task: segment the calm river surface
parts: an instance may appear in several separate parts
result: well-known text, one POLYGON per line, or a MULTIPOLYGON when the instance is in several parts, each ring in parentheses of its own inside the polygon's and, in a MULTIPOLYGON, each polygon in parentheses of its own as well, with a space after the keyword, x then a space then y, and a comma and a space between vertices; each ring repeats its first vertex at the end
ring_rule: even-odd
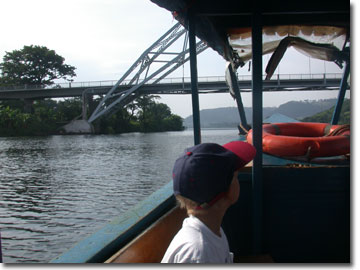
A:
MULTIPOLYGON (((193 145, 193 134, 191 130, 180 132, 152 133, 147 134, 135 133, 115 135, 92 135, 4 138, 0 138, 0 227, 2 239, 3 259, 5 263, 46 263, 68 249, 88 235, 96 231, 121 213, 127 210, 171 180, 171 172, 174 161, 186 147, 193 145)), ((202 130, 202 142, 215 142, 221 144, 238 139, 237 130, 202 130)))

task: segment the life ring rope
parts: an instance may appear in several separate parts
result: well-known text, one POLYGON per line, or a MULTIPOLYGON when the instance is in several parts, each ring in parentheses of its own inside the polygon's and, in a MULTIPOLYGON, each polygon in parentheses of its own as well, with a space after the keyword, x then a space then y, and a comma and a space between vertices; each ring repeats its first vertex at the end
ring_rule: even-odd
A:
POLYGON ((324 136, 336 136, 341 135, 346 133, 350 133, 350 125, 346 124, 347 125, 341 125, 336 128, 324 136))

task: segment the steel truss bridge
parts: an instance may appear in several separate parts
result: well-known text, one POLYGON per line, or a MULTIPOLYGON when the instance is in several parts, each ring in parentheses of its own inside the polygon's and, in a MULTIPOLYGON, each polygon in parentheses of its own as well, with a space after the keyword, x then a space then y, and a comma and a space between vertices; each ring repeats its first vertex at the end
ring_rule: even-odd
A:
MULTIPOLYGON (((188 32, 178 22, 146 50, 142 54, 121 78, 117 81, 77 82, 47 86, 10 86, 0 88, 0 100, 9 99, 18 99, 31 100, 47 98, 59 98, 81 96, 85 105, 87 95, 98 95, 104 96, 88 120, 89 124, 103 115, 113 113, 140 95, 147 94, 191 94, 190 78, 168 78, 169 74, 185 64, 190 59, 190 50, 188 46, 188 32)), ((297 74, 285 75, 281 74, 270 80, 263 80, 263 91, 288 91, 311 90, 339 90, 342 74, 297 74)), ((198 77, 198 87, 199 93, 220 93, 229 92, 229 88, 224 77, 198 77)), ((237 76, 238 92, 251 92, 251 76, 237 76)), ((203 42, 199 40, 196 44, 196 53, 199 54, 209 47, 203 42)))

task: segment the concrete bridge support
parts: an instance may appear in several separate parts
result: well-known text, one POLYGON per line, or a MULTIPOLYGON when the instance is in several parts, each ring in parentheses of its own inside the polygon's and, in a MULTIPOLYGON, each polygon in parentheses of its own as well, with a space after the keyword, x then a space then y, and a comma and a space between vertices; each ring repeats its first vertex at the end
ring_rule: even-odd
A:
POLYGON ((30 99, 23 99, 24 103, 24 112, 27 113, 33 113, 33 107, 32 107, 34 100, 30 99))
POLYGON ((77 119, 79 118, 73 120, 69 123, 64 126, 63 127, 64 132, 67 134, 90 134, 94 133, 94 128, 92 124, 87 121, 87 113, 89 109, 92 110, 94 106, 93 96, 94 95, 87 90, 84 90, 82 94, 82 110, 81 119, 77 119))
POLYGON ((62 127, 66 135, 67 134, 90 134, 94 133, 94 129, 92 125, 87 120, 81 119, 74 119, 69 123, 62 127))
MULTIPOLYGON (((83 91, 82 96, 82 119, 87 120, 88 118, 88 113, 89 111, 92 112, 96 109, 96 104, 93 97, 94 97, 93 89, 87 89, 83 91)), ((103 96, 104 95, 100 95, 101 99, 103 96)))

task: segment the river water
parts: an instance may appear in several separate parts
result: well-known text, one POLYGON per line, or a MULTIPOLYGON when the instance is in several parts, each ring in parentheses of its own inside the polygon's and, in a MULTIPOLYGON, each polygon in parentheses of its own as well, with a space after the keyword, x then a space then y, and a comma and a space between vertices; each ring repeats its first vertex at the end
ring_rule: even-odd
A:
MULTIPOLYGON (((115 135, 88 135, 10 138, 0 138, 0 226, 2 241, 3 259, 5 263, 46 263, 71 247, 76 243, 99 229, 120 214, 127 210, 171 180, 171 171, 175 160, 185 149, 193 144, 193 134, 191 130, 180 132, 152 133, 134 133, 115 135)), ((202 130, 202 142, 214 142, 222 144, 239 138, 237 130, 202 130)))

